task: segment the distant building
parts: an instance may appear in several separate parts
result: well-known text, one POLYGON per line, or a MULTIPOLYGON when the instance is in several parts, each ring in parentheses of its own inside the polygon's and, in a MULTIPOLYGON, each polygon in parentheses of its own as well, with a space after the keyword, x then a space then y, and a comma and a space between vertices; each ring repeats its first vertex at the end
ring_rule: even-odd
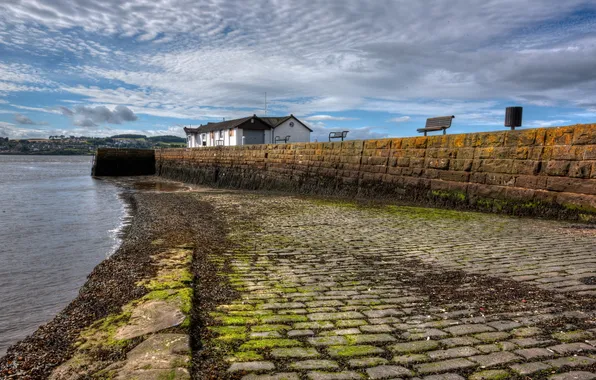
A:
POLYGON ((299 120, 292 115, 281 117, 258 117, 254 115, 249 117, 202 125, 196 128, 184 127, 187 137, 188 147, 192 148, 197 147, 249 145, 250 144, 264 144, 284 142, 310 142, 310 134, 312 130, 299 120))

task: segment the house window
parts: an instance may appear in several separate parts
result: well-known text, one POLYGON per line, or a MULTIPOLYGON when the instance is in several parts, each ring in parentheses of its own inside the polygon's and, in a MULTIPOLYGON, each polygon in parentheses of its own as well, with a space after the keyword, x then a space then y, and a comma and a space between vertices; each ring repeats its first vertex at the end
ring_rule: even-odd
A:
POLYGON ((230 129, 229 132, 229 136, 232 137, 234 136, 234 129, 230 129))
POLYGON ((224 138, 224 132, 225 131, 221 130, 219 132, 219 138, 222 139, 224 138))

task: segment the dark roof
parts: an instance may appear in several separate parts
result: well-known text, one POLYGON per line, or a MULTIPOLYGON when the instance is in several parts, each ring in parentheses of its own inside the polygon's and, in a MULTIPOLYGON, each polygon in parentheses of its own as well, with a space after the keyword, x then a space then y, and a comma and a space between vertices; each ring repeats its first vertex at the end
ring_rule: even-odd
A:
MULTIPOLYGON (((277 117, 258 117, 254 115, 248 117, 230 120, 214 123, 209 123, 205 125, 202 125, 196 128, 191 128, 185 127, 184 130, 187 133, 206 133, 208 132, 235 128, 241 126, 254 118, 258 123, 251 123, 250 127, 244 126, 245 129, 265 129, 274 128, 290 118, 295 118, 293 115, 277 117)), ((312 130, 298 120, 303 125, 310 131, 312 132, 312 130)))
POLYGON ((184 131, 187 133, 198 133, 198 126, 197 128, 185 127, 184 126, 184 131))
POLYGON ((292 114, 288 115, 290 116, 274 117, 261 117, 262 120, 269 124, 274 128, 278 126, 287 120, 291 118, 293 118, 301 124, 311 132, 314 132, 310 128, 299 120, 292 114))
POLYGON ((260 117, 261 119, 270 125, 274 128, 276 127, 285 121, 292 117, 292 115, 288 115, 290 116, 274 117, 260 117))

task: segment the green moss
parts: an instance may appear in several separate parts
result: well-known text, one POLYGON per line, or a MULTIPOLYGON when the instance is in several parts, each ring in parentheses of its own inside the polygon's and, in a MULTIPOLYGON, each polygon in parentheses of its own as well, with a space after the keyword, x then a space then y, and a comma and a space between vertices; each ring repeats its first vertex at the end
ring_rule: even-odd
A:
POLYGON ((460 202, 465 202, 467 198, 467 197, 466 193, 459 191, 437 190, 433 190, 432 192, 431 190, 431 195, 437 198, 452 200, 460 202))
POLYGON ((188 359, 178 358, 174 359, 171 363, 170 367, 173 368, 182 368, 189 367, 191 358, 189 354, 188 359))
POLYGON ((160 380, 175 380, 177 376, 176 370, 171 370, 169 371, 158 375, 157 379, 160 380))
POLYGON ((340 320, 336 322, 336 326, 339 327, 356 327, 369 324, 364 320, 361 320, 355 319, 353 320, 340 320))
POLYGON ((259 350, 280 347, 290 347, 301 346, 302 344, 300 341, 292 339, 260 339, 256 340, 250 340, 241 345, 239 349, 242 350, 259 350))
POLYGON ((277 331, 281 331, 290 330, 291 328, 290 326, 278 324, 270 324, 266 325, 262 325, 252 326, 251 329, 252 332, 262 332, 277 331))
POLYGON ((230 316, 236 316, 253 317, 258 318, 259 316, 263 316, 272 315, 274 311, 270 310, 254 310, 252 311, 232 311, 228 312, 229 317, 230 316))
POLYGON ((504 370, 486 370, 478 372, 473 374, 468 378, 471 380, 499 380, 508 379, 512 376, 508 371, 504 370))
POLYGON ((231 356, 227 358, 228 361, 233 362, 239 362, 254 361, 263 360, 263 356, 254 351, 239 351, 241 352, 236 352, 231 356))
POLYGON ((592 338, 593 334, 588 331, 580 330, 572 330, 574 331, 569 331, 553 333, 552 337, 560 341, 565 342, 572 342, 581 341, 592 338))
POLYGON ((247 325, 254 324, 258 322, 258 318, 243 317, 239 317, 237 316, 233 317, 223 316, 225 317, 221 317, 217 318, 217 321, 222 324, 227 325, 247 325))
POLYGON ((356 345, 352 346, 332 346, 330 350, 333 352, 333 356, 344 357, 361 356, 373 354, 378 353, 379 349, 378 347, 366 345, 356 345))
POLYGON ((123 347, 127 346, 129 342, 128 340, 119 340, 115 339, 116 332, 121 327, 127 324, 131 316, 131 311, 126 311, 119 314, 113 314, 97 321, 81 332, 78 348, 80 350, 88 350, 103 347, 101 346, 123 347))
POLYGON ((301 315, 275 315, 271 316, 266 316, 262 318, 262 321, 266 323, 275 323, 296 322, 304 322, 308 320, 309 319, 305 316, 301 315))
POLYGON ((254 306, 253 305, 245 304, 232 304, 228 305, 222 305, 218 307, 219 310, 240 311, 245 311, 254 310, 254 306))
POLYGON ((190 326, 190 318, 188 317, 186 317, 182 323, 181 323, 179 327, 184 328, 189 328, 190 326))
POLYGON ((241 341, 242 341, 246 340, 246 336, 247 337, 245 333, 233 333, 229 334, 221 335, 215 339, 226 342, 241 341))
POLYGON ((208 327, 208 330, 212 331, 221 335, 236 334, 242 333, 246 332, 246 327, 238 326, 211 326, 213 327, 208 327))
POLYGON ((462 221, 472 220, 480 217, 480 214, 476 213, 453 210, 441 209, 426 207, 400 206, 390 205, 381 209, 381 212, 386 212, 392 214, 398 215, 401 217, 416 219, 422 219, 431 221, 436 220, 438 221, 447 219, 450 220, 464 220, 462 221))
POLYGON ((563 208, 564 207, 569 210, 574 211, 583 211, 592 213, 596 213, 596 208, 588 206, 579 205, 575 204, 563 204, 563 208))
POLYGON ((188 288, 174 289, 168 289, 152 291, 143 297, 142 300, 163 300, 174 301, 178 303, 182 312, 189 315, 191 309, 193 292, 192 289, 187 287, 188 288))

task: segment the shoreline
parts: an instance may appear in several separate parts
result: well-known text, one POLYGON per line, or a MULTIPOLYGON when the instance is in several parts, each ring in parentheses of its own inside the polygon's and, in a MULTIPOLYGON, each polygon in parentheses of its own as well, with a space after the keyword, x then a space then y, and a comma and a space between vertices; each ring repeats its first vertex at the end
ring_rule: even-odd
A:
MULTIPOLYGON (((124 227, 120 233, 120 245, 111 255, 98 264, 88 276, 77 297, 73 300, 49 322, 41 326, 32 334, 8 348, 6 355, 0 358, 0 378, 46 379, 55 369, 73 356, 81 342, 82 333, 98 321, 113 315, 121 314, 124 306, 142 298, 151 292, 150 287, 146 283, 157 277, 159 267, 155 261, 155 256, 165 249, 191 243, 194 228, 186 228, 193 223, 198 226, 202 223, 198 219, 205 205, 189 193, 139 191, 125 183, 114 183, 124 188, 120 196, 126 205, 129 214, 124 216, 124 227), (184 211, 196 209, 192 214, 184 211)), ((127 351, 141 342, 142 338, 135 338, 113 347, 109 347, 97 358, 105 366, 123 359, 127 351)), ((174 327, 172 331, 185 332, 187 328, 174 327)), ((139 182, 140 178, 136 178, 132 183, 139 182)))

